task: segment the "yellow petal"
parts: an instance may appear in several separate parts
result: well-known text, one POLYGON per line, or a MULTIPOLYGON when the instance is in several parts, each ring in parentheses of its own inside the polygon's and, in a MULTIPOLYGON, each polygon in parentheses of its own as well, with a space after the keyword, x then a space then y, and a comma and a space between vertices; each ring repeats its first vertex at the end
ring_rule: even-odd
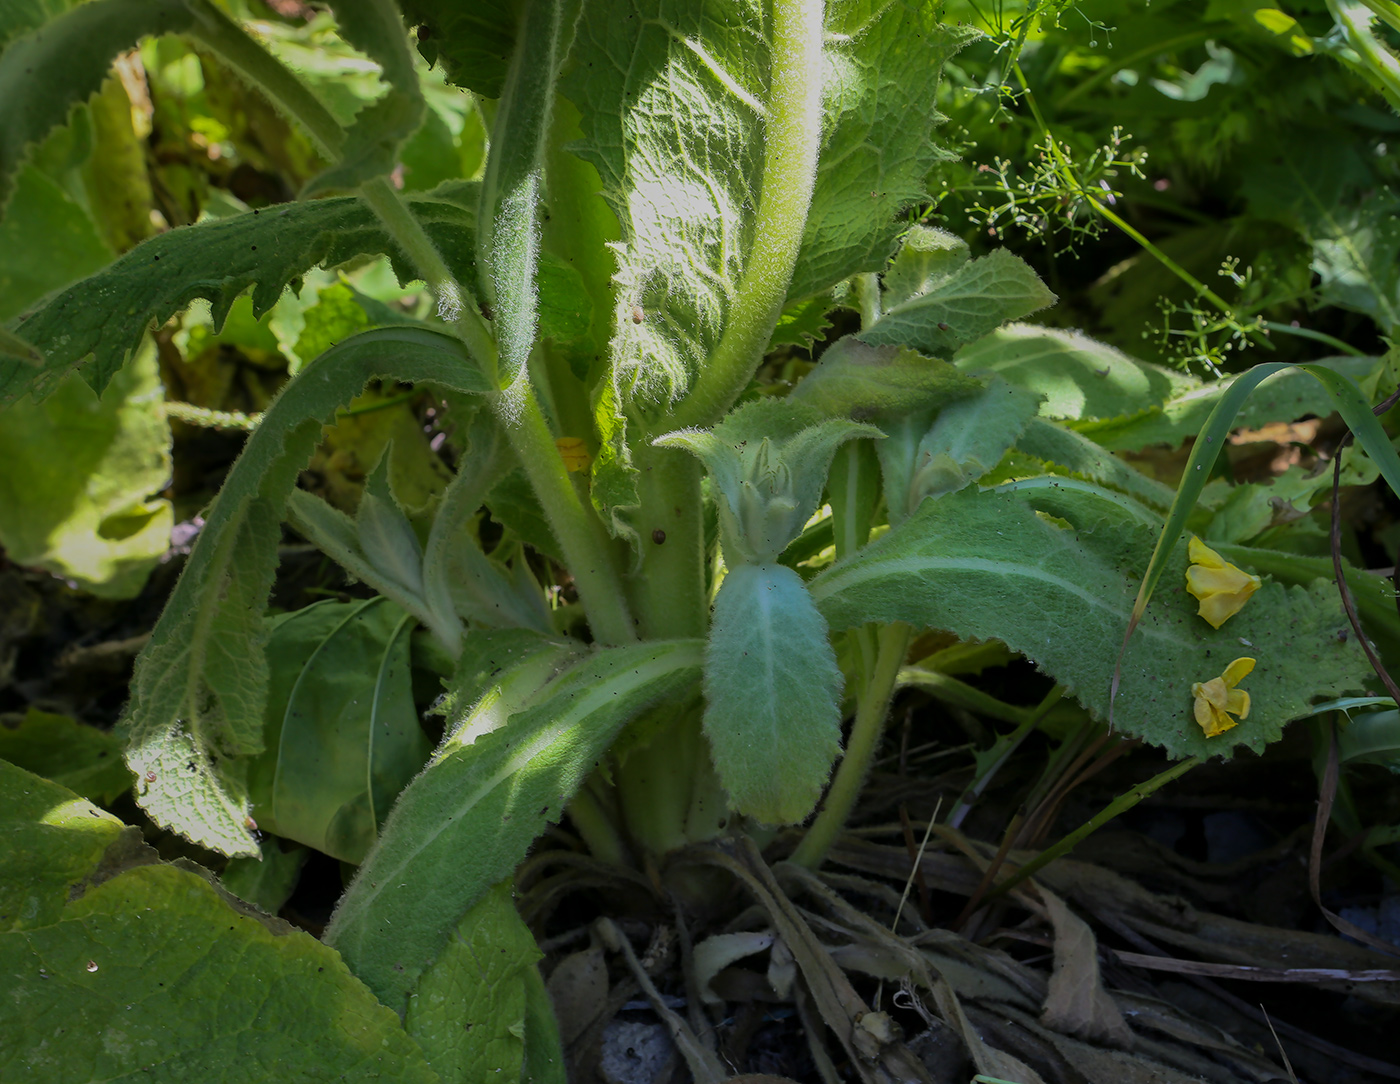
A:
POLYGON ((1199 538, 1193 535, 1190 539, 1188 545, 1188 556, 1191 563, 1201 565, 1210 568, 1224 569, 1227 564, 1219 554, 1202 543, 1199 538))
POLYGON ((1225 711, 1238 716, 1241 720, 1248 717, 1251 701, 1250 694, 1244 690, 1234 689, 1230 691, 1225 711))
POLYGON ((1249 657, 1242 657, 1236 659, 1227 666, 1222 676, 1226 685, 1232 688, 1236 685, 1255 668, 1256 660, 1249 657))

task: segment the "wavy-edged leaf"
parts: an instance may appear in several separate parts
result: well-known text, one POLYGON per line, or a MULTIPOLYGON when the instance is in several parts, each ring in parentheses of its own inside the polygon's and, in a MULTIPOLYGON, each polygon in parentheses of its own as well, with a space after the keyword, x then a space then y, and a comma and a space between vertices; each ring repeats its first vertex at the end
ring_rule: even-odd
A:
MULTIPOLYGON (((15 332, 46 354, 45 366, 38 370, 15 359, 0 357, 0 405, 31 391, 40 398, 49 393, 65 374, 91 357, 83 375, 99 393, 135 348, 151 322, 161 323, 199 297, 210 301, 216 330, 221 327, 235 299, 251 286, 254 316, 260 316, 274 306, 284 288, 316 265, 334 265, 364 254, 389 253, 402 282, 417 274, 401 257, 373 212, 357 198, 349 197, 285 205, 171 231, 138 245, 101 272, 61 292, 15 323, 15 332)), ((472 272, 476 185, 447 185, 432 195, 406 201, 460 278, 472 272)))
POLYGON ((99 91, 114 58, 134 46, 142 36, 184 32, 195 23, 195 15, 185 0, 90 0, 73 8, 25 34, 12 38, 0 54, 0 101, 5 103, 4 119, 0 123, 0 214, 4 211, 13 190, 14 178, 30 148, 67 120, 70 109, 99 91))
POLYGON ((334 413, 376 378, 433 383, 464 392, 489 392, 492 387, 473 365, 460 341, 425 329, 397 328, 363 333, 329 350, 292 381, 268 409, 206 515, 206 524, 151 639, 139 658, 123 723, 129 763, 138 776, 138 801, 156 821, 203 845, 229 855, 251 856, 257 849, 247 823, 246 799, 213 759, 259 752, 267 683, 262 615, 275 568, 280 519, 298 474, 334 413))
MULTIPOLYGON (((1131 615, 1136 584, 1162 520, 1129 498, 1080 482, 1039 479, 983 491, 972 489, 923 504, 903 525, 810 581, 809 589, 834 630, 876 620, 950 629, 961 638, 996 639, 1024 654, 1101 718, 1107 718, 1114 663, 1131 615)), ((1114 713, 1117 729, 1165 748, 1172 757, 1228 755, 1240 744, 1257 752, 1280 735, 1284 723, 1308 713, 1311 698, 1359 690, 1370 669, 1358 647, 1337 637, 1347 624, 1332 584, 1319 580, 1308 589, 1267 582, 1221 631, 1197 618, 1195 600, 1185 595, 1186 546, 1177 544, 1164 564, 1170 589, 1146 615, 1124 655, 1114 713), (1207 740, 1194 720, 1191 685, 1218 676, 1230 660, 1244 654, 1259 660, 1245 684, 1253 700, 1249 717, 1220 737, 1207 740)))
POLYGON ((362 861, 396 797, 428 759, 432 747, 420 726, 413 698, 408 637, 413 619, 385 598, 356 603, 323 602, 275 620, 265 649, 270 673, 265 751, 248 765, 249 796, 260 827, 351 863, 362 861))
POLYGON ((945 62, 981 34, 973 28, 940 23, 938 5, 928 0, 897 4, 833 3, 828 7, 824 111, 824 139, 804 237, 788 294, 795 299, 815 294, 859 272, 881 270, 905 226, 898 213, 925 196, 928 173, 937 163, 954 157, 933 144, 931 129, 943 120, 936 107, 937 88, 945 62))
POLYGON ((827 627, 796 571, 781 565, 741 565, 727 574, 715 600, 705 660, 705 730, 720 779, 735 810, 771 825, 801 823, 816 805, 840 748, 840 694, 843 682, 827 632, 827 627))
POLYGON ((194 868, 163 863, 139 843, 139 834, 50 783, 0 762, 0 841, 44 840, 50 855, 67 855, 67 862, 16 870, 13 847, 0 842, 0 894, 13 885, 22 899, 37 891, 56 896, 57 909, 42 923, 0 933, 0 980, 7 994, 0 1002, 0 1078, 8 1080, 83 1081, 134 1079, 182 1084, 187 1081, 265 1079, 271 1066, 282 1078, 434 1084, 438 1079, 395 1017, 349 972, 337 954, 304 932, 240 905, 194 868), (90 824, 136 839, 129 849, 94 850, 90 824), (8 801, 13 794, 27 795, 25 804, 8 801), (65 878, 78 882, 70 897, 65 878))
POLYGON ((386 1005, 403 1012, 420 975, 440 956, 452 921, 513 869, 544 825, 560 818, 565 805, 628 720, 653 702, 678 695, 699 678, 702 646, 698 641, 673 641, 603 650, 571 667, 549 684, 503 727, 442 755, 404 791, 373 849, 340 902, 325 935, 386 1005))
POLYGON ((1163 511, 1170 506, 1176 494, 1171 488, 1145 475, 1087 438, 1059 425, 1037 418, 1031 420, 1017 442, 1017 449, 1037 459, 1109 487, 1120 490, 1153 508, 1163 511))
POLYGON ((1046 396, 1040 414, 1046 418, 1071 420, 1113 418, 1138 413, 1199 389, 1200 382, 1186 374, 1134 359, 1113 347, 1075 331, 1012 323, 962 347, 953 358, 953 364, 968 373, 994 373, 1013 384, 1028 388, 1046 396))
POLYGON ((468 5, 455 0, 405 0, 401 5, 410 24, 418 27, 417 48, 430 65, 441 64, 448 81, 488 99, 500 98, 514 48, 520 6, 519 0, 478 0, 468 5))
POLYGON ((858 333, 857 338, 872 345, 905 345, 929 356, 950 356, 961 345, 981 338, 1007 321, 1017 319, 1053 304, 1057 299, 1025 261, 1002 248, 968 262, 927 291, 887 310, 880 318, 858 333))
POLYGON ((510 878, 486 891, 455 927, 436 963, 426 971, 409 1000, 404 1029, 418 1042, 429 1062, 445 1084, 473 1084, 491 1080, 520 1081, 525 1054, 527 1019, 527 974, 543 956, 514 905, 510 878))

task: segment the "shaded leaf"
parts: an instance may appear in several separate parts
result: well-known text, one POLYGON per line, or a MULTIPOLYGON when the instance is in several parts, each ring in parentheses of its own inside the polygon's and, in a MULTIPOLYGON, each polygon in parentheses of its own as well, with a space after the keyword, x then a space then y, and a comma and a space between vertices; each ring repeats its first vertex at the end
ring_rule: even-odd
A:
POLYGON ((883 276, 883 303, 888 306, 897 306, 928 292, 966 263, 970 256, 970 248, 963 239, 945 230, 916 225, 905 235, 898 252, 883 276))
POLYGON ((787 399, 811 405, 830 415, 868 421, 941 407, 953 401, 973 394, 985 385, 979 378, 961 372, 946 360, 925 357, 911 348, 896 346, 871 346, 854 336, 845 336, 823 352, 817 365, 797 386, 787 399))
POLYGON ((232 858, 218 878, 225 889, 268 914, 277 914, 295 890, 302 868, 311 853, 307 848, 299 846, 284 850, 278 839, 264 839, 260 845, 260 858, 232 858))
POLYGON ((122 758, 121 744, 112 733, 79 722, 67 716, 46 713, 31 706, 16 725, 0 724, 0 758, 74 791, 90 801, 107 805, 130 789, 134 781, 122 758))
POLYGON ((169 500, 153 497, 169 485, 171 436, 163 409, 155 349, 147 344, 100 398, 74 374, 44 403, 22 402, 5 412, 0 432, 0 541, 11 561, 45 569, 105 598, 129 598, 137 595, 168 546, 173 517, 169 500))
POLYGON ((1177 396, 1197 389, 1200 382, 1184 374, 1132 358, 1114 348, 1075 331, 1012 323, 963 346, 952 360, 958 368, 970 373, 995 373, 1012 384, 1041 393, 1045 398, 1040 413, 1047 418, 1076 420, 1120 417, 1156 407, 1177 396))
POLYGON ((420 726, 412 694, 408 634, 412 620, 391 602, 378 597, 363 603, 322 602, 275 621, 266 649, 270 673, 266 750, 248 766, 248 787, 254 815, 260 827, 351 863, 362 861, 398 793, 421 768, 432 748, 420 726))

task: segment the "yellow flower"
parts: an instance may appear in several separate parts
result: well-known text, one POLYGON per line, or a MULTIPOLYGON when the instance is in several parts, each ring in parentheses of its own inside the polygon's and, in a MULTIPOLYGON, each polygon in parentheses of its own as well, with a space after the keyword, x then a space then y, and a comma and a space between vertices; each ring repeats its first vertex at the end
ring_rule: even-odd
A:
POLYGON ((1261 579, 1227 562, 1193 535, 1189 543, 1188 552, 1191 563, 1186 572, 1187 591, 1199 600, 1199 615, 1216 629, 1242 608, 1247 600, 1261 585, 1261 579))
POLYGON ((1207 738, 1215 737, 1238 724, 1230 715, 1236 715, 1242 720, 1248 716, 1250 708, 1249 692, 1236 688, 1237 684, 1254 669, 1256 659, 1246 657, 1236 659, 1227 666, 1222 676, 1203 683, 1193 683, 1191 692, 1194 698, 1194 716, 1207 738))

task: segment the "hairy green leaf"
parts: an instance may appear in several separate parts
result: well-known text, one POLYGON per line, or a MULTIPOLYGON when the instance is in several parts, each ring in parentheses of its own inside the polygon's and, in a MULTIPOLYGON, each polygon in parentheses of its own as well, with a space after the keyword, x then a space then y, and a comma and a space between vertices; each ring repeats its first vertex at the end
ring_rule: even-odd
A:
POLYGON ((169 500, 154 497, 169 483, 171 435, 162 406, 156 351, 148 342, 138 353, 136 362, 119 375, 100 398, 75 375, 69 377, 47 401, 18 403, 5 413, 0 434, 0 542, 12 562, 43 568, 105 598, 129 598, 137 595, 168 546, 173 517, 169 500))
POLYGON ((248 788, 254 816, 261 827, 351 863, 360 862, 374 841, 394 799, 428 759, 432 747, 420 726, 412 692, 408 635, 411 618, 385 598, 359 603, 322 602, 273 621, 266 649, 270 674, 265 751, 248 766, 248 788))
POLYGON ((31 706, 16 725, 0 724, 0 758, 70 789, 91 801, 107 805, 132 788, 132 778, 122 758, 120 742, 108 731, 82 723, 68 716, 48 713, 31 706))
POLYGON ((836 448, 849 439, 882 436, 879 429, 838 418, 824 418, 813 406, 763 398, 741 406, 710 431, 682 430, 655 439, 656 446, 684 448, 702 460, 717 491, 721 532, 727 560, 731 563, 771 564, 800 532, 817 507, 836 448))
POLYGON ((538 297, 536 275, 539 260, 543 159, 553 98, 563 15, 563 0, 531 0, 525 6, 516 48, 498 105, 478 215, 478 261, 482 269, 485 295, 494 307, 493 328, 500 349, 500 380, 504 387, 522 381, 538 327, 538 297))
MULTIPOLYGON (((923 505, 908 520, 868 547, 816 577, 808 587, 832 627, 838 630, 873 620, 949 629, 962 638, 998 639, 1027 656, 1101 718, 1107 718, 1114 665, 1133 607, 1134 594, 1162 520, 1129 499, 1083 483, 1039 479, 1034 486, 1015 483, 988 491, 967 490, 923 505)), ((1267 582, 1225 627, 1216 631, 1198 617, 1196 601, 1185 593, 1186 546, 1178 543, 1169 556, 1164 588, 1126 648, 1113 717, 1119 730, 1165 748, 1172 757, 1228 755, 1240 744, 1257 752, 1280 735, 1283 724, 1308 712, 1310 699, 1361 689, 1369 668, 1358 648, 1337 636, 1347 626, 1332 584, 1320 580, 1308 589, 1267 582), (1254 702, 1249 717, 1220 737, 1208 740, 1194 721, 1191 685, 1218 676, 1233 658, 1256 657, 1257 667, 1244 684, 1254 702)))
MULTIPOLYGON (((235 299, 251 286, 254 316, 269 311, 286 286, 315 265, 334 265, 365 253, 389 253, 402 282, 415 278, 415 271, 400 256, 373 212, 358 199, 346 197, 285 205, 175 230, 144 242, 96 275, 64 291, 18 321, 14 331, 46 354, 45 368, 37 370, 15 359, 0 357, 0 403, 7 403, 32 390, 39 398, 50 393, 61 378, 91 356, 83 376, 100 392, 139 342, 151 322, 161 323, 199 297, 210 300, 216 329, 221 327, 235 299)), ((476 185, 455 185, 407 202, 460 277, 471 274, 476 185)))
POLYGON ((486 891, 457 924, 436 962, 426 971, 409 1000, 404 1027, 417 1042, 444 1084, 473 1084, 490 1080, 519 1081, 525 1054, 527 975, 542 956, 532 935, 515 909, 510 878, 486 891))
POLYGON ((940 407, 955 400, 970 396, 983 387, 983 380, 961 372, 946 360, 925 357, 910 348, 895 346, 870 346, 854 336, 844 336, 823 352, 819 362, 787 398, 811 405, 830 415, 848 417, 857 421, 877 420, 940 407))
POLYGON ((423 329, 399 328, 362 333, 332 349, 305 369, 270 406, 206 516, 205 528, 138 664, 123 724, 128 745, 127 760, 138 776, 138 800, 154 820, 224 854, 250 856, 257 850, 247 824, 246 799, 211 758, 260 752, 267 679, 262 614, 275 568, 280 519, 298 474, 334 413, 375 377, 433 383, 468 393, 492 390, 456 339, 423 329))
POLYGON ((898 252, 883 276, 883 304, 887 307, 897 306, 928 292, 964 265, 970 257, 970 248, 964 240, 944 230, 915 225, 905 236, 898 252))
POLYGON ((91 1082, 132 1079, 179 1084, 194 1080, 250 1081, 266 1079, 270 1065, 284 1079, 327 1077, 348 1082, 393 1081, 397 1084, 432 1084, 438 1079, 392 1013, 377 1002, 330 949, 285 923, 242 914, 200 875, 168 864, 135 867, 99 885, 65 908, 61 920, 42 928, 0 935, 0 981, 10 993, 0 1004, 0 1027, 8 1038, 0 1057, 0 1078, 91 1082))
POLYGON ((906 345, 924 354, 949 356, 960 346, 984 336, 1008 320, 1017 319, 1053 304, 1057 300, 1026 262, 1006 250, 998 249, 986 256, 968 262, 927 291, 887 310, 878 320, 858 333, 858 339, 873 345, 906 345))
POLYGON ((824 140, 803 242, 788 295, 800 299, 828 288, 856 273, 882 269, 903 227, 899 213, 926 195, 925 180, 936 163, 953 158, 932 143, 931 128, 943 120, 936 107, 937 88, 945 62, 980 34, 970 27, 941 24, 938 5, 929 0, 879 5, 856 1, 830 4, 827 15, 824 140))
POLYGON ((508 724, 440 757, 405 790, 371 852, 339 904, 325 935, 384 1003, 403 1012, 420 975, 441 955, 448 925, 474 903, 489 886, 508 876, 545 824, 558 819, 570 798, 628 720, 653 702, 678 695, 699 678, 702 645, 689 640, 605 649, 575 664, 541 690, 508 724))
POLYGON ((1045 395, 1041 416, 1069 420, 1114 418, 1147 410, 1199 388, 1199 381, 1185 374, 1131 358, 1115 348, 1074 331, 1012 323, 962 347, 952 360, 959 369, 971 373, 994 373, 1011 383, 1045 395))
POLYGON ((825 624, 796 571, 780 565, 742 565, 729 571, 716 597, 705 659, 705 730, 719 775, 734 809, 769 825, 800 823, 814 809, 840 748, 840 694, 843 682, 825 624))

